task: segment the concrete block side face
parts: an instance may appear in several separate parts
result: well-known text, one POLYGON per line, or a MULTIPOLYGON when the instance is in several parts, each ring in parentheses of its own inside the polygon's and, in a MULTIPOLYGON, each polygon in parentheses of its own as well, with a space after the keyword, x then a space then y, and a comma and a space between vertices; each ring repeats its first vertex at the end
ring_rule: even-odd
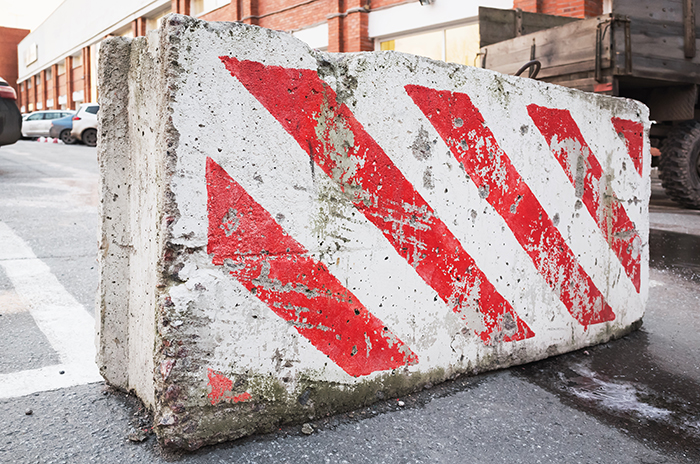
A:
POLYGON ((99 154, 102 186, 101 218, 100 289, 100 329, 98 333, 99 363, 104 376, 112 385, 136 393, 148 406, 155 407, 156 399, 155 371, 158 344, 156 321, 160 314, 160 292, 167 284, 163 276, 165 238, 161 225, 168 213, 167 188, 169 148, 178 142, 168 116, 170 90, 163 61, 167 56, 168 47, 163 45, 159 34, 152 34, 147 38, 108 40, 101 55, 100 96, 101 109, 99 154))
POLYGON ((99 125, 97 154, 100 172, 99 184, 101 197, 99 208, 100 222, 98 236, 99 244, 98 263, 99 273, 97 333, 98 354, 97 361, 101 373, 110 384, 122 389, 128 389, 129 330, 128 303, 130 290, 129 269, 131 250, 131 227, 129 206, 131 167, 131 147, 128 132, 128 74, 132 40, 123 38, 113 38, 103 41, 101 48, 98 79, 100 91, 99 101, 101 108, 98 118, 99 125))
POLYGON ((208 23, 173 14, 165 22, 158 44, 166 90, 153 120, 167 120, 157 168, 139 165, 160 186, 151 188, 139 179, 139 191, 162 195, 162 204, 139 198, 140 219, 152 225, 159 216, 142 208, 161 208, 158 253, 144 254, 138 268, 153 269, 151 258, 159 263, 157 282, 138 270, 140 294, 155 289, 156 319, 154 406, 157 433, 164 443, 189 449, 271 429, 279 424, 337 412, 412 391, 461 373, 473 373, 532 361, 620 337, 641 324, 648 286, 649 122, 647 108, 636 102, 587 94, 533 81, 396 53, 332 55, 313 51, 286 34, 234 23, 208 23))
POLYGON ((128 94, 129 134, 132 152, 130 181, 133 194, 129 198, 130 222, 133 250, 129 272, 130 287, 129 304, 131 310, 129 324, 129 385, 148 406, 154 407, 156 403, 156 371, 158 339, 156 322, 160 312, 160 290, 166 286, 162 274, 165 238, 162 233, 162 223, 168 212, 166 205, 166 187, 169 177, 167 166, 168 146, 173 144, 173 131, 168 116, 168 108, 171 91, 163 64, 168 48, 164 47, 158 34, 151 34, 146 38, 140 38, 133 42, 131 50, 128 94))

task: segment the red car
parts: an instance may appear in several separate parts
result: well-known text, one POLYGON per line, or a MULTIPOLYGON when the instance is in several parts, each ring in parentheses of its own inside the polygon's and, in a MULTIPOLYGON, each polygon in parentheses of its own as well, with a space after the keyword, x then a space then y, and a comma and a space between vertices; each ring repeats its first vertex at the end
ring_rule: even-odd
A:
POLYGON ((17 106, 16 101, 17 96, 15 91, 4 79, 0 78, 0 146, 5 145, 14 144, 21 136, 21 129, 22 121, 21 114, 17 106))

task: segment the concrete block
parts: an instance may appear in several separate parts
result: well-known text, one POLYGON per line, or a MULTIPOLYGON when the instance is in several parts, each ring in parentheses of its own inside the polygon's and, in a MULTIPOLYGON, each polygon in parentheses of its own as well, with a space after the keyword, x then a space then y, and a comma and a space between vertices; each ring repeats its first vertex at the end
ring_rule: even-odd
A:
POLYGON ((146 38, 105 40, 101 49, 99 158, 102 179, 100 279, 99 365, 108 382, 137 394, 154 411, 157 434, 164 444, 191 449, 370 404, 455 377, 525 363, 610 340, 639 326, 647 298, 648 274, 649 125, 647 108, 637 102, 576 91, 528 79, 392 52, 336 55, 315 51, 286 34, 237 23, 209 23, 173 14, 146 38))

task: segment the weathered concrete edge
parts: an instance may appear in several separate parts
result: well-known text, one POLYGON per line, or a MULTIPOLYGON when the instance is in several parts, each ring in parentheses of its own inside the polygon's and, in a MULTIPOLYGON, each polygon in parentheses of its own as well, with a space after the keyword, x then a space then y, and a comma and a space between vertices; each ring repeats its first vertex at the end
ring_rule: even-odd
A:
MULTIPOLYGON (((361 384, 350 386, 310 380, 300 382, 299 388, 293 395, 289 395, 272 382, 265 383, 264 379, 251 379, 263 385, 268 393, 257 403, 252 402, 225 406, 219 405, 215 411, 206 406, 195 406, 176 401, 177 377, 174 370, 172 376, 158 388, 159 406, 156 410, 156 430, 163 444, 192 449, 205 445, 233 439, 253 433, 271 431, 279 424, 299 422, 331 413, 338 413, 378 401, 382 397, 398 396, 421 389, 426 385, 444 381, 461 373, 472 374, 517 365, 524 361, 514 352, 506 359, 495 353, 493 359, 481 359, 478 364, 469 368, 449 371, 438 369, 425 373, 392 373, 361 384), (192 422, 199 423, 199 431, 192 433, 192 422), (313 401, 301 404, 304 396, 313 401), (203 430, 207 430, 207 435, 199 434, 203 430)), ((641 325, 641 318, 621 330, 605 332, 591 342, 568 348, 553 346, 528 362, 582 348, 623 336, 641 325)), ((166 22, 164 37, 168 36, 177 37, 179 30, 183 31, 196 20, 180 16, 171 16, 166 22)), ((158 353, 158 358, 161 365, 168 367, 168 354, 158 353)), ((229 27, 246 27, 250 26, 217 24, 215 28, 219 30, 229 27)), ((166 246, 165 253, 174 253, 179 254, 177 247, 166 246)), ((187 362, 191 364, 194 353, 189 353, 187 362)), ((206 355, 201 352, 194 357, 206 355)))
POLYGON ((96 327, 97 363, 101 374, 111 385, 127 391, 129 385, 127 361, 129 340, 128 327, 128 307, 129 281, 123 277, 128 276, 131 244, 130 216, 128 204, 130 168, 129 159, 131 150, 128 127, 128 114, 125 110, 128 98, 128 67, 122 64, 128 63, 131 49, 131 40, 123 38, 111 38, 102 42, 99 59, 99 102, 102 110, 98 113, 98 133, 97 156, 100 174, 98 183, 100 195, 98 233, 98 280, 96 327), (112 140, 121 140, 118 146, 112 140))
POLYGON ((159 314, 157 290, 165 286, 159 281, 163 259, 163 232, 168 227, 160 227, 165 213, 168 155, 170 147, 177 144, 177 136, 169 118, 158 117, 168 113, 169 89, 164 65, 167 46, 159 42, 164 38, 156 32, 148 36, 134 39, 115 38, 105 41, 100 57, 100 120, 98 150, 101 196, 99 234, 100 250, 98 258, 101 285, 98 294, 97 340, 98 348, 97 362, 103 376, 111 385, 126 391, 134 391, 150 407, 155 407, 155 352, 157 340, 156 323, 159 314))

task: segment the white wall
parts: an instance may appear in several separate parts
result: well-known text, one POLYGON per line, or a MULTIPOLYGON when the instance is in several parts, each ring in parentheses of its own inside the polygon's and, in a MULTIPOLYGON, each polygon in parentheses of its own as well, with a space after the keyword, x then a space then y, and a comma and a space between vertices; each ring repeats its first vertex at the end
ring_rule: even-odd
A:
POLYGON ((328 46, 328 24, 327 22, 311 27, 309 27, 292 32, 293 36, 303 41, 312 48, 322 50, 327 50, 328 46))
POLYGON ((507 9, 513 8, 513 0, 492 0, 482 1, 460 0, 435 0, 433 4, 427 5, 421 5, 418 1, 375 11, 369 12, 369 37, 374 38, 381 38, 447 25, 453 23, 463 22, 466 18, 477 18, 479 6, 507 9))
POLYGON ((101 40, 107 35, 131 22, 136 18, 162 8, 170 4, 170 0, 130 0, 108 1, 84 0, 67 0, 50 16, 18 45, 19 69, 19 82, 64 58, 77 52, 83 47, 101 40), (34 44, 38 45, 37 61, 25 66, 25 53, 34 44))

